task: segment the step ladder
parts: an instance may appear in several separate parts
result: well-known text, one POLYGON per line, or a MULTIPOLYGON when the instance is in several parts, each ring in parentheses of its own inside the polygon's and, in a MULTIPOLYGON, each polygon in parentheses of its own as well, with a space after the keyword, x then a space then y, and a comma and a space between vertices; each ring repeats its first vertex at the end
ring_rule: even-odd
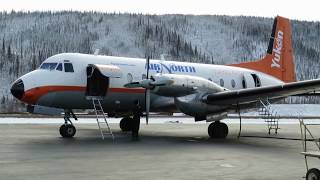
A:
POLYGON ((92 98, 92 103, 95 111, 97 124, 99 128, 101 135, 102 139, 104 140, 106 134, 111 135, 112 139, 113 140, 114 140, 114 136, 108 122, 102 107, 101 104, 100 99, 96 98, 92 98), (103 128, 103 126, 106 126, 106 128, 103 128), (107 130, 104 130, 105 129, 107 130))
POLYGON ((273 110, 272 111, 270 102, 269 102, 267 98, 266 100, 260 100, 260 104, 262 105, 258 110, 259 115, 262 117, 267 124, 268 132, 268 134, 271 134, 271 130, 274 130, 276 135, 279 129, 279 116, 276 111, 273 110))

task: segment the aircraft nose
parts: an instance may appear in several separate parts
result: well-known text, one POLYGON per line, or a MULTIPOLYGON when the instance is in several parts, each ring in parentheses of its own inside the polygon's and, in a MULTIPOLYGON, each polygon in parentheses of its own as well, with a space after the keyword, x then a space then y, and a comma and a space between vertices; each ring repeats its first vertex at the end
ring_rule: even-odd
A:
POLYGON ((14 83, 12 86, 10 90, 11 90, 12 95, 18 99, 21 99, 23 97, 24 93, 24 84, 22 80, 20 79, 15 82, 14 83))

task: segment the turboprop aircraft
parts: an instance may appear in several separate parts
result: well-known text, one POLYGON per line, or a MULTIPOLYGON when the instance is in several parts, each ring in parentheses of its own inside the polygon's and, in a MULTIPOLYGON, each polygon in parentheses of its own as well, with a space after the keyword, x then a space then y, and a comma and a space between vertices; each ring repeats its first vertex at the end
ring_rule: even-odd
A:
POLYGON ((59 110, 65 110, 65 122, 60 128, 61 137, 74 137, 76 130, 69 118, 74 109, 92 109, 93 105, 89 97, 99 97, 104 111, 110 116, 121 116, 120 126, 123 131, 139 131, 140 117, 144 112, 148 123, 149 112, 180 112, 194 117, 195 121, 206 121, 211 123, 208 127, 208 135, 213 138, 225 138, 228 133, 228 126, 220 120, 226 117, 227 113, 241 109, 254 107, 259 100, 264 99, 275 101, 288 96, 311 92, 320 89, 320 79, 296 82, 293 54, 290 23, 288 19, 278 16, 274 20, 273 27, 269 44, 265 57, 259 60, 237 64, 225 65, 216 65, 147 59, 94 55, 74 53, 64 53, 55 55, 45 60, 39 68, 20 77, 12 85, 11 94, 21 101, 29 105, 29 112, 43 111, 43 113, 59 110))

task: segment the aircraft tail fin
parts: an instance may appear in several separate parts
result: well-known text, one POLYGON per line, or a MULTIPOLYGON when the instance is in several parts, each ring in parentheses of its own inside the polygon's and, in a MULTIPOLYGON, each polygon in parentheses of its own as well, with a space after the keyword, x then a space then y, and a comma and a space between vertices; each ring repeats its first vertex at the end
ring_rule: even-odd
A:
POLYGON ((277 78, 285 82, 295 82, 296 78, 294 62, 293 54, 292 41, 292 37, 291 27, 289 19, 279 16, 277 16, 274 21, 273 27, 266 56, 259 60, 252 62, 248 62, 229 65, 232 66, 240 67, 259 71, 268 74, 277 78))

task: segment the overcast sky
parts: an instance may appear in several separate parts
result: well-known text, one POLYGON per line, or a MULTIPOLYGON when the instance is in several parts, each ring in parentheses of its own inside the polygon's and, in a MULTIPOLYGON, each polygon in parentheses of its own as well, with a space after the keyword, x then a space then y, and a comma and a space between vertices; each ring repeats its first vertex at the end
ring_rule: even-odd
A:
POLYGON ((320 21, 320 0, 250 0, 49 0, 0 0, 0 10, 12 11, 12 9, 17 10, 33 11, 36 10, 42 11, 43 10, 51 10, 55 11, 60 10, 98 11, 105 12, 131 12, 149 14, 208 14, 231 15, 244 15, 253 16, 272 17, 279 15, 287 17, 291 19, 295 19, 313 21, 320 21))

